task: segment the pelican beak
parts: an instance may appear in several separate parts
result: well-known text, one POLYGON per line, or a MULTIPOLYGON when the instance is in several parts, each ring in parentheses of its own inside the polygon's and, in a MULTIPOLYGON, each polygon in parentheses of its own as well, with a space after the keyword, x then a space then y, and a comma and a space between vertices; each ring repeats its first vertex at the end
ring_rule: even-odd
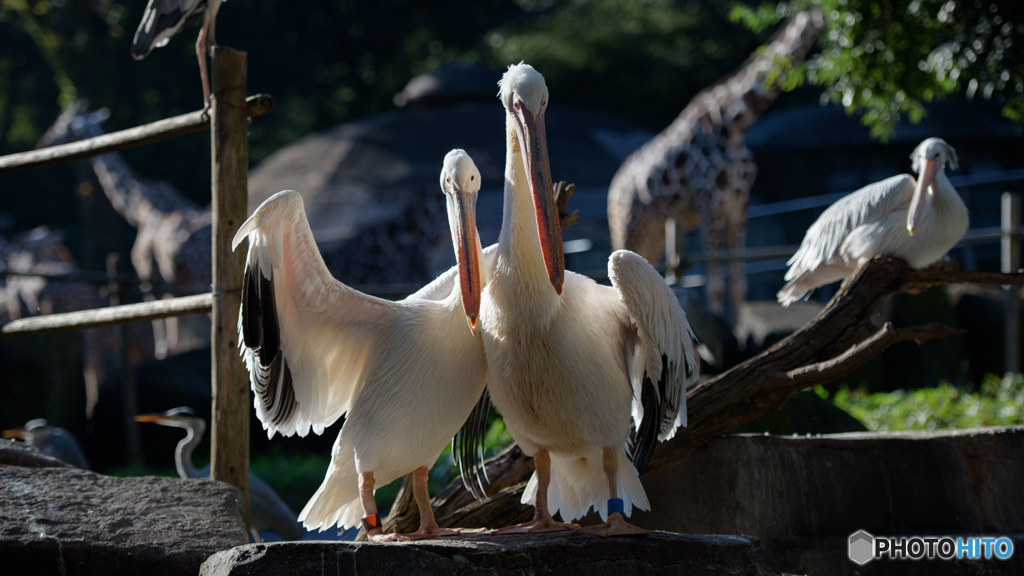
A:
POLYGON ((550 280, 557 294, 561 295, 564 278, 564 260, 561 234, 548 157, 544 116, 543 112, 536 117, 522 104, 514 110, 516 131, 523 149, 524 168, 529 178, 530 186, 534 201, 539 237, 545 266, 550 280))
POLYGON ((19 438, 23 438, 26 431, 24 427, 20 428, 16 428, 4 430, 2 433, 3 438, 8 439, 19 438))
POLYGON ((472 333, 476 335, 478 331, 477 321, 481 302, 481 277, 478 239, 475 212, 478 191, 469 192, 455 191, 454 198, 453 236, 455 240, 461 296, 464 310, 472 333))
POLYGON ((919 176, 912 198, 908 214, 907 223, 907 229, 910 236, 913 236, 914 229, 918 221, 923 210, 924 203, 923 196, 926 192, 933 181, 939 164, 933 159, 925 159, 924 166, 919 176))

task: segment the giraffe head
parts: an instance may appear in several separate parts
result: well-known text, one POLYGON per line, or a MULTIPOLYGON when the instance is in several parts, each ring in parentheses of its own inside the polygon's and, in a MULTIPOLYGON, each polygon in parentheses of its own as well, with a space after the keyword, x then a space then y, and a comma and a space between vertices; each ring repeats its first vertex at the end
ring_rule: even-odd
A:
POLYGON ((109 118, 110 112, 106 107, 90 113, 88 109, 88 101, 84 99, 79 99, 66 108, 46 132, 37 144, 37 148, 40 148, 73 142, 89 138, 103 134, 102 123, 109 118))

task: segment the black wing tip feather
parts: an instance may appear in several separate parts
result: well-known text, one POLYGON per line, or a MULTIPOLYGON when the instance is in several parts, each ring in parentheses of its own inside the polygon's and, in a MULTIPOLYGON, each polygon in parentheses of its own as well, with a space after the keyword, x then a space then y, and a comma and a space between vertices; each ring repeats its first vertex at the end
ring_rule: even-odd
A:
POLYGON ((641 391, 641 403, 643 410, 643 417, 636 430, 632 442, 627 451, 635 468, 641 473, 645 470, 651 459, 660 433, 667 431, 673 425, 678 409, 673 400, 667 398, 667 381, 670 370, 667 356, 662 354, 662 369, 657 391, 655 390, 653 382, 645 372, 641 391))
POLYGON ((261 318, 262 314, 262 307, 259 300, 258 283, 254 276, 259 272, 250 264, 246 267, 243 278, 241 310, 242 320, 241 324, 243 345, 250 350, 255 350, 262 346, 263 339, 261 318))
POLYGON ((643 408, 643 417, 637 428, 628 451, 631 460, 638 473, 642 473, 650 462, 657 439, 658 429, 656 425, 662 419, 654 417, 659 410, 659 405, 653 383, 645 373, 641 391, 641 404, 643 408))
POLYGON ((452 455, 459 468, 461 478, 466 489, 478 500, 484 500, 487 496, 484 486, 489 483, 484 462, 483 440, 486 433, 491 407, 489 393, 486 388, 464 424, 452 439, 452 455))
POLYGON ((273 281, 265 277, 259 268, 257 259, 253 257, 249 262, 243 277, 242 300, 242 341, 254 358, 255 370, 252 376, 252 385, 260 403, 268 414, 269 423, 278 426, 285 424, 293 417, 298 406, 291 374, 286 361, 280 351, 280 331, 277 316, 273 281))

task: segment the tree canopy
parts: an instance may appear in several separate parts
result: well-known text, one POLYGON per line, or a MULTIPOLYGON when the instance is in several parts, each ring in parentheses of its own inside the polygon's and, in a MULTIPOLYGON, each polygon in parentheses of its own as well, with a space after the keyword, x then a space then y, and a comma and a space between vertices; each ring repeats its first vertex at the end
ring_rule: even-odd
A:
POLYGON ((1003 105, 1003 115, 1017 123, 1024 123, 1024 3, 1014 0, 796 0, 753 7, 736 5, 731 16, 757 32, 771 26, 786 16, 812 6, 821 7, 829 30, 820 38, 821 51, 788 77, 789 89, 805 81, 822 88, 821 101, 842 105, 849 112, 863 112, 862 121, 876 138, 887 139, 903 114, 916 123, 926 113, 922 103, 952 95, 996 100, 1003 105))

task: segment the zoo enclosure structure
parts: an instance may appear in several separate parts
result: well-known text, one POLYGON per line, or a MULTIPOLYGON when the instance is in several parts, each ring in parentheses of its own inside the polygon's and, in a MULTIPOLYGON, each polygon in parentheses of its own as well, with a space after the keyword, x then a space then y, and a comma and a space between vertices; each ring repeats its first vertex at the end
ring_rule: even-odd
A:
POLYGON ((0 338, 93 328, 179 316, 212 313, 211 345, 212 363, 211 385, 212 397, 211 479, 231 483, 242 491, 247 529, 249 524, 249 456, 248 379, 237 351, 237 322, 245 253, 233 253, 230 245, 232 237, 247 215, 248 139, 249 118, 268 113, 273 107, 273 99, 266 95, 246 96, 247 75, 246 54, 220 45, 213 49, 213 101, 209 111, 199 111, 81 141, 23 153, 0 157, 0 175, 55 165, 209 129, 211 133, 212 285, 209 293, 163 300, 15 320, 0 325, 0 338))

